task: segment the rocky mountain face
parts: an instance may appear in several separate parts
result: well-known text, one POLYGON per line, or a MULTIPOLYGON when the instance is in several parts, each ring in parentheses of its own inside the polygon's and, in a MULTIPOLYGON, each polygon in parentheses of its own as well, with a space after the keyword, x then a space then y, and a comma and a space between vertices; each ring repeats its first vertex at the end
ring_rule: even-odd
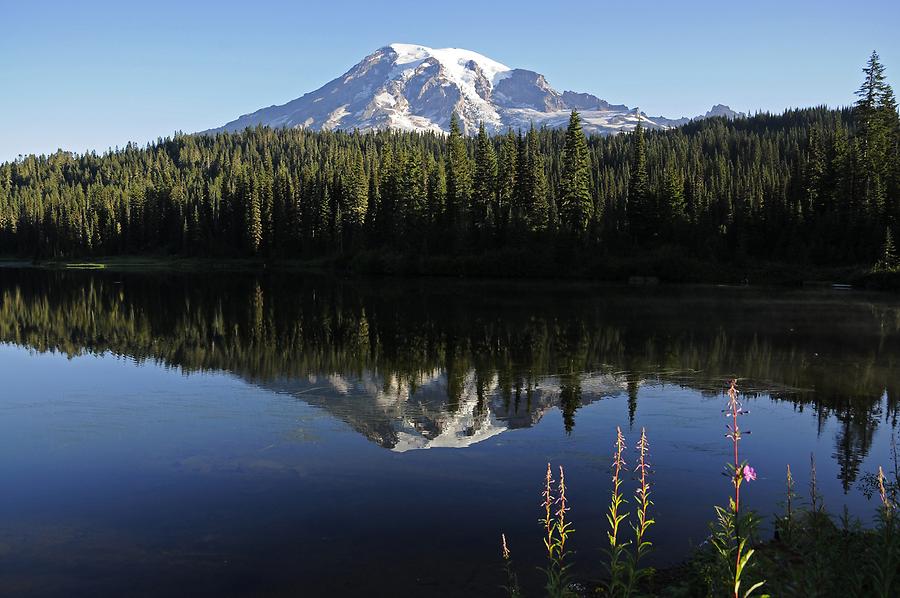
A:
MULTIPOLYGON (((591 94, 566 91, 561 93, 552 87, 543 75, 529 70, 511 68, 475 52, 457 48, 435 49, 411 44, 392 44, 375 51, 342 75, 318 89, 283 105, 273 106, 248 114, 211 131, 237 131, 258 125, 277 127, 301 127, 315 130, 352 129, 369 130, 391 128, 406 130, 445 132, 449 130, 451 115, 456 113, 465 132, 472 135, 482 121, 491 132, 535 126, 564 127, 573 108, 581 113, 586 133, 609 134, 633 129, 639 120, 649 129, 663 129, 687 123, 691 118, 652 117, 622 104, 612 104, 591 94)), ((741 115, 718 103, 701 118, 716 116, 734 118, 741 115)))

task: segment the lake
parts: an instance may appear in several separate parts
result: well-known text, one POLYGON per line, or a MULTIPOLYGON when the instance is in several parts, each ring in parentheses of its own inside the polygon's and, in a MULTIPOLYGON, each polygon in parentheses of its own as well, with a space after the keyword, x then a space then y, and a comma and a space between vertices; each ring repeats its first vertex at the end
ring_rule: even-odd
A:
POLYGON ((340 280, 288 273, 50 271, 0 268, 0 594, 51 596, 143 595, 404 596, 501 595, 500 533, 505 532, 524 583, 542 562, 540 494, 547 462, 565 466, 575 530, 576 574, 588 578, 601 570, 612 451, 618 425, 632 450, 643 427, 650 438, 655 505, 654 565, 676 564, 705 539, 714 504, 726 504, 730 486, 722 472, 731 450, 722 413, 728 381, 736 376, 748 410, 742 453, 760 473, 741 498, 765 517, 781 512, 788 463, 805 497, 812 455, 826 506, 871 521, 876 505, 859 490, 862 476, 890 463, 900 389, 900 305, 893 296, 845 292, 702 287, 629 288, 567 283, 467 282, 447 280, 340 280))

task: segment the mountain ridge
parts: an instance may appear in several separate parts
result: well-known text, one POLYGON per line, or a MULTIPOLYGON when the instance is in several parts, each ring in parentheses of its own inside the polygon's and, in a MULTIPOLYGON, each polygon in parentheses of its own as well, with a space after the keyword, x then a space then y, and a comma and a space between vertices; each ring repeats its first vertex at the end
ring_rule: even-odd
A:
POLYGON ((557 128, 565 127, 572 109, 581 112, 584 129, 589 133, 610 134, 632 130, 639 120, 647 129, 666 129, 682 125, 698 118, 743 116, 723 104, 715 104, 704 116, 673 118, 651 116, 624 104, 613 104, 593 94, 568 90, 560 92, 551 86, 544 75, 531 70, 510 67, 477 52, 460 48, 432 48, 416 44, 392 43, 373 52, 341 75, 319 88, 286 103, 259 109, 204 133, 241 130, 258 125, 319 130, 363 130, 394 129, 420 131, 448 132, 452 114, 457 114, 463 133, 473 134, 482 122, 491 133, 531 126, 557 128))

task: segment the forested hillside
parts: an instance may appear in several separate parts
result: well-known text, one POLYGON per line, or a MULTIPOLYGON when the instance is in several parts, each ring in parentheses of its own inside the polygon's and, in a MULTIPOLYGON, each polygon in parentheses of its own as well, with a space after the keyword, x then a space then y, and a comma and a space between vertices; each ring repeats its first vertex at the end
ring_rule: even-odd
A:
POLYGON ((385 131, 373 133, 254 129, 235 134, 177 135, 143 147, 133 145, 103 154, 31 156, 0 165, 0 253, 43 258, 101 256, 141 253, 291 259, 378 252, 420 256, 476 256, 507 249, 537 250, 561 261, 585 255, 625 255, 667 246, 700 259, 755 259, 817 265, 873 265, 897 267, 891 239, 900 218, 900 127, 897 105, 876 54, 871 55, 855 106, 838 110, 819 107, 733 120, 713 118, 663 132, 638 131, 609 137, 585 137, 575 112, 567 130, 509 131, 506 135, 463 137, 456 126, 449 136, 385 131))

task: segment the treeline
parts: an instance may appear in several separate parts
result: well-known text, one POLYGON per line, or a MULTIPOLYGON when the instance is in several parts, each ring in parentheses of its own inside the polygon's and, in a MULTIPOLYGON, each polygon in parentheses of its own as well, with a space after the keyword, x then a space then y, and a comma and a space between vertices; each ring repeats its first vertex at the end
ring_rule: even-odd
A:
POLYGON ((900 125, 896 102, 876 54, 872 54, 855 107, 838 110, 818 107, 728 121, 720 118, 695 122, 675 130, 585 138, 576 112, 567 130, 512 131, 493 138, 481 131, 475 138, 462 137, 455 123, 449 136, 398 132, 318 132, 256 128, 236 134, 176 135, 141 148, 133 145, 104 154, 29 156, 0 166, 0 252, 40 258, 155 253, 288 259, 384 250, 409 255, 472 255, 504 248, 536 248, 561 262, 585 255, 623 255, 652 247, 675 247, 699 258, 750 258, 817 264, 897 264, 890 237, 900 218, 900 125))

